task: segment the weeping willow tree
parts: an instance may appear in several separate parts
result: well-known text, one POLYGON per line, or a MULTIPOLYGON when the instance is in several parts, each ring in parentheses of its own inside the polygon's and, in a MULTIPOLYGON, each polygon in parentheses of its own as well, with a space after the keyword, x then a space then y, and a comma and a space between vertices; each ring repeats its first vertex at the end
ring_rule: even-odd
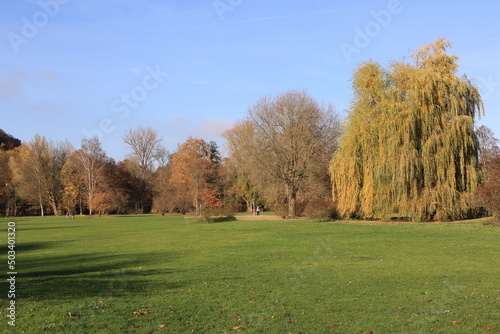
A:
POLYGON ((386 219, 393 215, 409 217, 416 221, 429 220, 437 221, 463 218, 469 212, 471 200, 479 182, 478 161, 478 142, 474 127, 475 118, 483 113, 483 105, 478 90, 466 76, 458 77, 458 56, 445 54, 452 42, 439 38, 435 43, 419 48, 412 56, 412 61, 395 62, 386 68, 375 62, 363 63, 355 72, 353 78, 354 97, 349 112, 347 125, 338 150, 330 164, 334 200, 340 213, 345 216, 373 219, 386 219))

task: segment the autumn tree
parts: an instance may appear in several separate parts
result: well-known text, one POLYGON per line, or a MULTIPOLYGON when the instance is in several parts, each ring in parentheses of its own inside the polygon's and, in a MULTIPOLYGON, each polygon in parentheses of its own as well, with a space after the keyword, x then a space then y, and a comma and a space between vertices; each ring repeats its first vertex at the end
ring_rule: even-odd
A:
POLYGON ((77 167, 77 159, 74 153, 69 156, 61 172, 63 185, 63 207, 66 212, 73 213, 75 212, 77 207, 78 207, 80 215, 83 215, 83 210, 86 199, 85 193, 85 188, 82 176, 77 167))
POLYGON ((239 168, 233 158, 225 158, 222 167, 224 182, 224 189, 226 201, 231 200, 234 207, 240 207, 244 204, 244 210, 251 213, 257 206, 262 207, 264 206, 264 200, 259 191, 257 185, 251 180, 249 175, 241 168, 239 168))
POLYGON ((474 127, 475 117, 484 111, 478 90, 466 76, 457 77, 458 57, 445 52, 452 44, 444 39, 439 39, 433 44, 421 47, 412 56, 412 61, 393 62, 387 69, 371 60, 359 66, 353 77, 354 97, 349 111, 348 122, 338 150, 331 162, 330 169, 333 187, 333 197, 342 215, 376 219, 387 218, 393 215, 412 218, 417 221, 458 219, 466 216, 471 208, 471 200, 479 182, 478 163, 478 142, 474 127))
POLYGON ((203 197, 208 190, 218 190, 218 168, 221 160, 216 143, 212 142, 208 143, 201 139, 189 137, 185 142, 179 145, 177 151, 171 157, 171 170, 170 185, 173 190, 173 196, 177 205, 184 211, 186 203, 193 205, 198 216, 202 209, 203 197))
POLYGON ((137 175, 141 181, 140 200, 141 210, 144 212, 149 211, 152 192, 151 182, 156 168, 155 163, 159 163, 160 166, 166 165, 168 153, 162 145, 162 140, 154 129, 147 127, 139 127, 136 129, 129 129, 124 136, 124 142, 128 145, 131 150, 129 157, 130 160, 134 162, 137 167, 136 170, 137 175))
POLYGON ((106 193, 109 201, 109 206, 106 211, 108 212, 123 213, 129 212, 131 207, 131 198, 133 194, 133 189, 134 179, 128 171, 124 169, 121 163, 117 163, 112 159, 107 159, 107 160, 104 166, 103 177, 103 181, 100 185, 100 190, 106 193))
POLYGON ((105 190, 107 189, 103 189, 95 192, 90 204, 88 205, 93 207, 100 217, 104 214, 108 213, 110 211, 112 203, 110 198, 109 196, 109 192, 105 190))
POLYGON ((187 212, 190 205, 189 200, 185 201, 187 203, 182 203, 179 205, 179 199, 175 200, 174 195, 175 190, 171 181, 172 168, 171 163, 159 168, 155 174, 154 191, 155 193, 153 199, 153 210, 155 213, 159 213, 163 215, 168 212, 172 212, 176 207, 176 204, 179 211, 187 212))
POLYGON ((225 133, 230 153, 240 169, 246 173, 255 184, 260 184, 262 189, 271 195, 274 199, 287 205, 287 217, 293 217, 297 216, 297 195, 304 191, 307 185, 316 175, 315 170, 319 167, 326 177, 328 167, 328 163, 336 147, 338 136, 340 132, 340 121, 332 106, 323 106, 316 102, 307 92, 291 90, 275 96, 262 97, 249 110, 246 119, 236 124, 234 128, 225 133))
POLYGON ((103 181, 102 179, 104 168, 107 158, 105 152, 102 150, 101 145, 97 137, 89 139, 83 139, 81 143, 81 149, 75 152, 75 166, 80 176, 86 193, 88 209, 91 216, 93 212, 94 198, 95 195, 98 191, 99 183, 103 181))
POLYGON ((61 171, 68 157, 71 153, 73 149, 68 142, 61 142, 53 143, 49 141, 43 136, 35 135, 32 140, 22 145, 19 149, 19 154, 9 162, 13 173, 13 179, 16 186, 16 192, 21 196, 39 205, 42 217, 44 214, 44 204, 48 203, 55 215, 59 215, 59 208, 61 201, 63 185, 62 182, 61 171))
POLYGON ((21 145, 21 141, 11 135, 0 129, 0 215, 5 214, 5 216, 12 216, 16 214, 17 208, 17 204, 14 186, 12 179, 12 173, 8 163, 13 154, 16 154, 12 151, 21 145))
POLYGON ((493 215, 497 223, 500 223, 500 153, 499 140, 495 138, 493 132, 485 126, 483 126, 478 129, 478 133, 481 150, 480 154, 480 158, 482 177, 482 181, 477 193, 477 204, 487 209, 489 213, 493 215))
POLYGON ((14 184, 12 180, 12 174, 11 170, 9 166, 9 160, 12 154, 8 151, 0 150, 0 215, 10 216, 15 215, 16 209, 16 198, 14 188, 14 184))

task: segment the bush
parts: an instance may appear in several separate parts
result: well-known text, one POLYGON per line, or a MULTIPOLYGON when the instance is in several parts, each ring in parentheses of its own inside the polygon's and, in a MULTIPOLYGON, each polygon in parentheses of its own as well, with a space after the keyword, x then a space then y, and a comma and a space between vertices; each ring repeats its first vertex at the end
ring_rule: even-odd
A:
POLYGON ((281 204, 274 204, 272 207, 274 214, 279 216, 284 219, 288 216, 288 206, 289 205, 280 203, 281 204))
POLYGON ((198 221, 200 223, 214 223, 221 222, 232 221, 236 220, 234 212, 231 208, 209 208, 207 207, 202 210, 200 217, 198 221))
POLYGON ((307 217, 314 219, 328 220, 337 219, 338 215, 337 211, 331 199, 318 198, 314 198, 309 201, 304 209, 303 214, 307 217))

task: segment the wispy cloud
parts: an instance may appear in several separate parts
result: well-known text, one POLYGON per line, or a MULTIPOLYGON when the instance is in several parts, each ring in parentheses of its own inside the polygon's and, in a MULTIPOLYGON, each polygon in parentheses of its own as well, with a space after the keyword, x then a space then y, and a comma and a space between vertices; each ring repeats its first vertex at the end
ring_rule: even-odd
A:
POLYGON ((72 104, 69 102, 65 102, 57 103, 50 101, 40 101, 28 105, 28 109, 29 109, 37 113, 59 114, 63 114, 66 113, 71 110, 71 108, 72 104))
POLYGON ((27 75, 21 71, 16 71, 7 76, 7 78, 2 82, 0 82, 0 101, 5 101, 12 98, 17 96, 17 95, 21 94, 22 90, 22 86, 24 79, 27 75))
POLYGON ((210 138, 221 137, 222 133, 229 129, 233 126, 233 122, 226 120, 213 119, 211 120, 204 120, 200 127, 194 130, 195 134, 203 138, 210 138))

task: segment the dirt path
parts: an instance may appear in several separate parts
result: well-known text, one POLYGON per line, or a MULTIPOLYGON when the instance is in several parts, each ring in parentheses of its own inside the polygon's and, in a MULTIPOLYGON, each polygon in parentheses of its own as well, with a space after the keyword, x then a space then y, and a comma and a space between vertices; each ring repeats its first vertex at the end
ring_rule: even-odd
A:
POLYGON ((244 216, 236 216, 236 219, 240 221, 268 221, 274 220, 272 221, 278 220, 282 220, 284 219, 280 216, 274 215, 258 215, 260 216, 254 215, 246 215, 244 216))

